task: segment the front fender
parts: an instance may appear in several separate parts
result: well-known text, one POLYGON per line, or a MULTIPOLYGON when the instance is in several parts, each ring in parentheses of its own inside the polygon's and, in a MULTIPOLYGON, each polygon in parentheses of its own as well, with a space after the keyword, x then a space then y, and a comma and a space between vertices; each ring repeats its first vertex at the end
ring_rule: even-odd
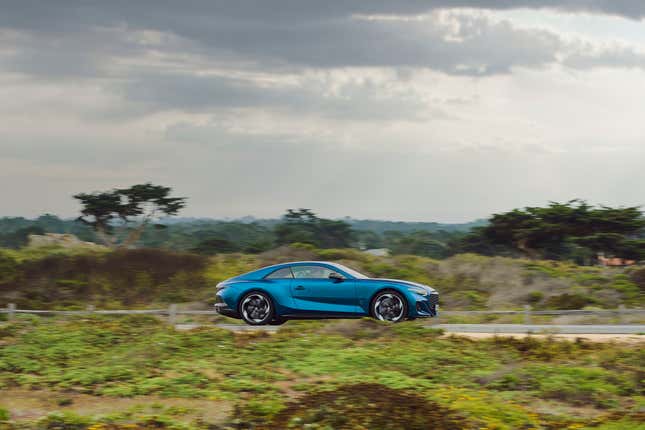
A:
POLYGON ((426 296, 420 295, 409 290, 407 286, 394 284, 383 284, 374 289, 369 296, 369 300, 366 300, 365 303, 360 303, 360 305, 369 316, 371 303, 377 294, 386 290, 393 290, 401 294, 406 299, 408 306, 407 318, 412 318, 427 315, 420 315, 417 311, 417 302, 422 302, 426 300, 426 296))

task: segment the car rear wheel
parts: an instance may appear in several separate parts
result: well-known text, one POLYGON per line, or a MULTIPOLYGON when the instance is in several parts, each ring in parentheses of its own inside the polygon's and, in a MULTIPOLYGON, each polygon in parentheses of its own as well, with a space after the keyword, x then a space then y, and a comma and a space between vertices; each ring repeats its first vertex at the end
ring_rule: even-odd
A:
POLYGON ((398 292, 391 290, 387 290, 377 294, 372 301, 371 308, 371 313, 374 318, 384 321, 399 322, 404 320, 408 312, 408 307, 406 299, 398 292))
POLYGON ((241 299, 239 312, 242 318, 247 324, 254 325, 263 325, 268 323, 273 320, 274 308, 270 298, 266 293, 256 291, 248 293, 241 299))

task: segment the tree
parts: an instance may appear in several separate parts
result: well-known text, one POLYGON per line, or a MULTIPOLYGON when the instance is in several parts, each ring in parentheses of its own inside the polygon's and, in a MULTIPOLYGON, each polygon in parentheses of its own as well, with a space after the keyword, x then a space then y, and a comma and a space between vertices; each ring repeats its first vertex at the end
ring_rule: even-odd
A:
MULTIPOLYGON (((92 228, 103 243, 111 248, 128 247, 137 242, 146 227, 163 216, 169 216, 176 215, 185 205, 186 197, 169 197, 172 188, 147 183, 132 186, 124 189, 114 189, 110 191, 90 193, 82 193, 72 196, 82 204, 81 216, 77 219, 92 228)), ((155 227, 162 228, 165 226, 157 223, 155 227)))
POLYGON ((192 251, 197 253, 207 255, 211 255, 221 253, 229 253, 239 251, 238 246, 234 243, 226 239, 222 238, 213 237, 213 238, 206 239, 200 242, 197 246, 192 249, 192 251))
POLYGON ((494 215, 487 226, 479 229, 475 233, 482 241, 471 235, 468 239, 472 244, 486 242, 492 245, 505 247, 512 252, 519 252, 531 258, 570 259, 590 261, 600 252, 623 257, 642 255, 644 250, 642 237, 645 226, 645 219, 638 207, 612 208, 604 206, 594 207, 581 200, 573 200, 566 203, 551 202, 548 207, 528 207, 494 215))
POLYGON ((21 228, 11 233, 5 234, 0 234, 0 247, 4 247, 9 248, 18 249, 28 244, 30 235, 41 235, 45 233, 45 231, 43 228, 36 226, 31 226, 27 227, 21 228))
POLYGON ((396 231, 386 231, 384 235, 385 246, 394 254, 408 254, 425 256, 438 259, 448 257, 449 251, 447 244, 437 238, 441 235, 440 233, 420 230, 407 233, 396 231))
POLYGON ((289 209, 283 217, 283 222, 277 225, 274 230, 277 244, 304 243, 311 244, 320 248, 344 248, 349 247, 354 239, 354 233, 350 225, 344 221, 319 218, 309 209, 302 208, 297 210, 289 209))

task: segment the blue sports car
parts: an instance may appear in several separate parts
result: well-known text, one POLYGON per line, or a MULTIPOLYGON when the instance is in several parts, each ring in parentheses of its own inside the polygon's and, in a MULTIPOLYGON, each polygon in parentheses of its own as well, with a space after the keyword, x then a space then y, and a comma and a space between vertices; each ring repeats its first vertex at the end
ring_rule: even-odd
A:
POLYGON ((431 287, 410 281, 370 278, 352 269, 336 263, 312 261, 277 264, 231 278, 218 284, 215 306, 219 313, 234 318, 240 318, 250 325, 279 325, 290 319, 346 318, 369 316, 382 320, 395 322, 422 317, 434 317, 437 313, 438 293, 431 287))

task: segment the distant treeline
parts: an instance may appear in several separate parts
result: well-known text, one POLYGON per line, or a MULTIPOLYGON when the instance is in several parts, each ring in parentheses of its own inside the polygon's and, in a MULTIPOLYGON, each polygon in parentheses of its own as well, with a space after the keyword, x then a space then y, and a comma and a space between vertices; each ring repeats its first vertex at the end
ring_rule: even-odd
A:
MULTIPOLYGON (((579 199, 564 203, 552 203, 545 207, 529 207, 495 215, 489 219, 466 224, 450 224, 357 220, 350 219, 332 220, 319 217, 309 209, 288 210, 282 219, 226 221, 203 219, 177 219, 146 226, 136 246, 195 252, 206 255, 235 252, 258 253, 292 243, 307 243, 319 248, 357 248, 361 249, 388 248, 392 254, 410 254, 442 259, 456 254, 469 252, 492 256, 496 255, 572 261, 582 264, 593 264, 598 254, 636 260, 645 260, 645 219, 639 207, 614 208, 602 206, 594 207, 579 199)), ((90 226, 75 220, 64 220, 52 215, 44 215, 36 219, 14 218, 0 218, 0 247, 19 248, 26 245, 30 234, 55 233, 71 233, 86 241, 99 242, 90 226)))
MULTIPOLYGON (((250 217, 231 221, 185 218, 162 220, 161 225, 148 226, 140 238, 138 246, 209 254, 235 252, 258 253, 286 244, 295 243, 308 243, 320 248, 360 248, 364 249, 387 248, 394 254, 413 254, 439 258, 450 256, 450 244, 465 236, 474 226, 486 225, 484 220, 461 224, 445 224, 429 222, 405 222, 349 219, 335 220, 320 218, 308 209, 289 210, 282 219, 254 219, 250 217)), ((58 233, 71 233, 83 240, 99 243, 92 228, 78 221, 47 214, 34 219, 27 219, 22 217, 0 218, 0 247, 17 249, 27 245, 29 234, 58 233)))

